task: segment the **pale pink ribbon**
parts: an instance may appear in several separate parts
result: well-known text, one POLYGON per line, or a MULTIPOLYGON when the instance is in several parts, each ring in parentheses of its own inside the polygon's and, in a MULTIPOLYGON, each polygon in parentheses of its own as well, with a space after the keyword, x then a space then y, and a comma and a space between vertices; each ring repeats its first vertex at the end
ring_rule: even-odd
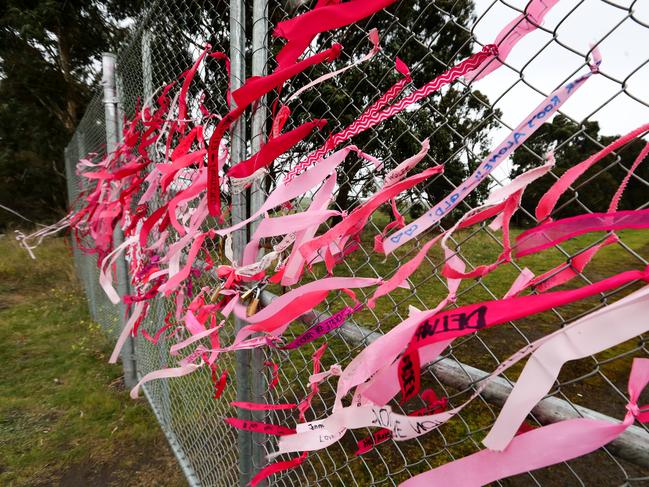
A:
POLYGON ((478 81, 497 69, 501 66, 517 43, 524 37, 535 30, 542 22, 545 16, 550 10, 560 0, 531 0, 525 8, 525 12, 514 19, 504 28, 500 32, 494 42, 498 48, 498 56, 494 55, 494 60, 490 62, 485 67, 464 75, 468 82, 473 82, 478 81))
MULTIPOLYGON (((571 357, 590 355, 630 339, 649 330, 649 322, 643 318, 649 311, 649 285, 611 305, 584 317, 572 324, 527 346, 502 363, 491 376, 493 378, 536 350, 559 350, 558 361, 559 366, 571 357), (610 324, 624 321, 626 327, 617 327, 610 324)), ((392 429, 396 441, 414 438, 434 429, 448 421, 480 394, 491 380, 484 380, 465 404, 448 411, 414 418, 393 413, 388 406, 382 407, 373 405, 342 407, 335 408, 334 414, 323 420, 297 425, 297 434, 281 438, 278 453, 285 453, 293 451, 309 451, 323 448, 338 441, 348 428, 356 428, 376 426, 392 429), (376 418, 386 413, 389 421, 376 423, 376 418)), ((522 421, 518 417, 524 418, 536 403, 536 399, 544 396, 556 377, 551 375, 524 382, 525 391, 533 391, 529 397, 530 407, 525 406, 516 413, 513 421, 506 421, 510 416, 503 415, 503 424, 507 427, 504 435, 507 439, 515 423, 514 434, 522 421)), ((345 377, 349 367, 344 371, 338 386, 340 393, 365 376, 369 370, 363 367, 372 356, 366 353, 363 362, 357 362, 356 367, 345 377)), ((384 342, 374 350, 377 361, 379 356, 385 358, 391 356, 391 342, 384 342)), ((556 364, 550 363, 542 354, 527 364, 538 364, 539 369, 551 367, 556 370, 556 364)), ((418 324, 428 313, 415 316, 418 324)), ((426 360, 436 359, 435 353, 431 353, 426 360)), ((549 356, 551 360, 556 360, 557 354, 549 356)), ((435 350, 442 347, 438 344, 433 344, 435 350)))
MULTIPOLYGON (((313 238, 318 229, 318 225, 314 225, 296 233, 293 248, 285 264, 281 282, 281 286, 290 286, 296 284, 301 276, 304 268, 305 260, 298 248, 305 242, 313 238)), ((330 204, 336 183, 336 173, 334 172, 324 183, 315 195, 307 211, 307 212, 322 210, 326 209, 330 204)))
POLYGON ((505 451, 499 452, 484 450, 441 466, 416 476, 400 484, 403 487, 427 487, 433 485, 442 485, 452 487, 468 487, 481 486, 500 479, 573 459, 592 452, 604 446, 618 437, 637 419, 648 421, 647 413, 641 413, 638 406, 639 396, 649 382, 649 359, 635 358, 633 364, 628 383, 629 401, 626 414, 622 423, 612 423, 608 421, 582 418, 563 421, 529 431, 515 437, 505 451))
POLYGON ((357 147, 352 145, 344 148, 332 154, 328 157, 319 159, 321 160, 309 170, 301 174, 293 180, 291 184, 287 185, 283 183, 279 184, 262 205, 252 216, 228 228, 216 230, 216 233, 222 236, 227 235, 243 227, 260 216, 277 207, 305 193, 319 184, 334 171, 345 159, 350 152, 355 152, 360 156, 372 161, 376 164, 375 159, 360 151, 357 147))
POLYGON ((429 228, 437 223, 462 201, 469 194, 518 147, 522 144, 541 126, 594 74, 598 72, 597 67, 600 62, 598 51, 594 51, 594 62, 589 73, 579 77, 554 91, 517 126, 512 133, 483 160, 470 177, 456 188, 440 202, 406 227, 390 235, 384 242, 384 252, 389 254, 399 247, 422 233, 429 228))

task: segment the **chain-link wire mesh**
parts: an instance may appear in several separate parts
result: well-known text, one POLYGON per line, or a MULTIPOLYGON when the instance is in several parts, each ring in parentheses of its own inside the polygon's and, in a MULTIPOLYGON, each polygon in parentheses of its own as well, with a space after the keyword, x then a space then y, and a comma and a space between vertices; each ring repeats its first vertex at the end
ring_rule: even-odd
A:
MULTIPOLYGON (((459 82, 351 141, 364 151, 382 159, 386 168, 373 174, 353 156, 341 166, 332 208, 347 212, 374 191, 387 170, 418 151, 422 141, 429 137, 432 148, 420 167, 445 163, 445 174, 423 183, 398 198, 397 206, 407 220, 420 215, 471 173, 491 147, 554 88, 586 70, 589 40, 605 55, 602 70, 554 120, 540 142, 533 138, 520 148, 505 170, 499 171, 449 218, 386 258, 372 251, 374 237, 390 221, 389 211, 376 211, 361 237, 361 246, 338 264, 336 275, 388 278, 404 262, 413 257, 427 240, 441 231, 521 167, 541 164, 548 144, 572 166, 601 147, 609 139, 598 134, 593 122, 598 121, 610 136, 649 116, 649 100, 640 83, 649 73, 641 46, 649 36, 649 12, 640 11, 640 2, 597 0, 565 0, 532 37, 536 40, 492 76, 496 81, 469 86, 459 82), (595 26, 584 21, 594 15, 600 20, 595 26), (619 52, 620 38, 627 49, 619 52)), ((307 50, 310 55, 338 41, 345 47, 339 61, 313 68, 287 83, 281 99, 317 76, 355 61, 370 49, 369 30, 378 27, 383 50, 373 59, 308 91, 289 105, 292 113, 285 131, 314 118, 328 118, 327 130, 312 136, 275 162, 264 182, 241 200, 243 216, 252 212, 294 164, 326 141, 326 135, 346 126, 399 77, 393 66, 398 55, 410 66, 414 86, 420 86, 493 39, 500 28, 524 9, 524 1, 402 0, 380 13, 336 32, 322 34, 307 50)), ((218 373, 227 368, 233 378, 221 400, 212 399, 211 371, 206 368, 184 378, 147 383, 144 390, 192 486, 244 484, 265 463, 264 456, 276 448, 272 438, 233 432, 222 420, 238 413, 228 405, 236 397, 258 402, 299 403, 307 394, 313 354, 325 341, 321 339, 289 353, 271 349, 219 357, 218 373), (271 367, 264 362, 280 364, 279 384, 271 388, 271 367)), ((232 56, 234 89, 242 76, 261 75, 275 68, 273 57, 280 46, 266 27, 311 9, 315 2, 277 0, 236 3, 240 16, 232 20, 230 2, 210 0, 157 1, 147 9, 117 59, 119 108, 128 116, 191 65, 206 42, 232 56)), ((405 442, 387 441, 361 456, 355 455, 358 441, 370 436, 371 430, 350 431, 341 442, 313 454, 298 468, 270 477, 269 485, 395 485, 406 478, 480 449, 480 443, 498 414, 503 397, 486 391, 449 423, 423 437, 405 442)), ((423 382, 455 406, 462 403, 492 369, 518 349, 633 290, 634 286, 459 339, 429 369, 423 382)), ((649 356, 644 336, 597 355, 565 365, 547 403, 567 418, 587 414, 589 409, 619 419, 627 402, 626 381, 632 358, 649 356)), ((398 290, 379 300, 376 308, 359 310, 329 339, 322 366, 345 365, 366 345, 407 317, 409 305, 430 310, 447 294, 441 252, 432 251, 409 281, 410 290, 398 290)), ((639 485, 649 481, 647 462, 634 462, 628 444, 616 444, 585 457, 499 482, 503 485, 639 485)), ((580 238, 542 254, 501 266, 485 278, 463 282, 455 306, 502 297, 524 265, 538 273, 575 257, 607 237, 580 238)), ((636 154, 636 146, 630 145, 595 166, 571 188, 552 217, 602 210, 613 194, 600 194, 611 177, 621 182, 636 154)), ((620 232, 620 241, 605 248, 568 286, 584 285, 623 270, 647 266, 649 240, 639 232, 620 232)), ((66 151, 71 202, 81 186, 73 170, 78 158, 106 149, 103 97, 97 92, 66 151)), ((113 335, 124 319, 98 286, 96 259, 75 250, 75 260, 94 317, 113 335)), ((502 250, 500 233, 483 226, 455 233, 454 242, 468 268, 495 260, 502 250)), ((211 59, 199 72, 189 95, 194 108, 203 96, 210 111, 225 114, 227 79, 224 69, 211 59)), ((238 158, 256 152, 270 130, 275 98, 269 98, 244 119, 238 142, 238 158)), ((164 338, 156 345, 140 338, 135 340, 138 376, 173 364, 164 338)), ((352 303, 345 293, 335 293, 285 334, 289 341, 310 325, 352 303)), ((175 303, 158 297, 141 327, 153 335, 175 311, 175 303)), ((334 381, 322 383, 306 419, 325 418, 336 392, 334 381)), ((637 171, 629 186, 637 189, 627 208, 645 208, 649 200, 647 172, 637 171)), ((293 423, 297 417, 291 412, 254 413, 254 419, 277 424, 293 423)), ((517 224, 533 223, 534 197, 524 201, 517 224)), ((214 285, 215 277, 206 272, 191 281, 195 289, 214 285)), ((499 384, 506 390, 514 383, 521 368, 513 367, 499 384)), ((547 410, 537 409, 529 422, 536 426, 548 422, 547 410)), ((320 264, 305 274, 303 282, 325 276, 320 264)), ((234 328, 220 335, 223 343, 232 342, 234 328)), ((547 179, 553 181, 564 171, 559 165, 547 179)), ((293 203, 305 209, 312 194, 293 203)), ((419 408, 423 403, 414 401, 404 412, 419 408)), ((364 290, 357 291, 361 302, 370 297, 364 290)), ((269 287, 277 295, 288 289, 269 287)), ((263 242, 267 249, 277 241, 263 242)))
MULTIPOLYGON (((143 103, 157 95, 158 88, 176 79, 193 64, 206 43, 211 44, 213 51, 229 52, 229 3, 225 1, 187 1, 177 2, 157 2, 151 7, 130 43, 118 56, 118 83, 122 108, 127 117, 132 115, 138 102, 143 103)), ((145 391, 191 483, 199 485, 232 485, 238 482, 239 474, 238 466, 239 454, 236 433, 223 421, 223 417, 233 415, 228 403, 235 399, 234 388, 230 385, 219 400, 213 398, 214 388, 209 367, 176 381, 155 381, 145 385, 145 391)), ((195 79, 189 97, 190 110, 196 109, 203 96, 205 105, 214 113, 222 113, 226 107, 225 90, 228 85, 227 71, 216 61, 208 61, 195 79)), ((168 354, 169 344, 164 338, 157 345, 145 340, 137 340, 136 353, 138 375, 142 376, 151 371, 171 366, 175 363, 168 354)), ((152 336, 165 324, 166 318, 175 319, 176 304, 172 300, 156 299, 143 326, 152 336)), ((235 366, 234 357, 224 355, 218 363, 218 373, 227 370, 233 371, 235 366)), ((207 273, 191 282, 195 290, 213 284, 213 278, 207 273)), ((150 156, 155 161, 164 160, 164 155, 155 146, 150 156)), ((234 336, 232 330, 220 335, 225 344, 230 342, 234 336)), ((180 182, 169 190, 178 191, 184 188, 180 182)), ((188 338, 181 333, 178 338, 188 338)), ((156 208, 155 200, 150 206, 156 208)))
MULTIPOLYGON (((102 157, 106 151, 106 132, 103 90, 98 89, 93 96, 83 117, 76 131, 65 152, 69 199, 71 208, 77 209, 81 208, 82 203, 79 199, 79 192, 84 186, 85 181, 76 174, 76 164, 81 158, 90 157, 102 157)), ((117 339, 121 329, 122 320, 119 308, 113 305, 99 286, 99 271, 96 255, 82 253, 77 245, 73 245, 73 249, 77 273, 85 288, 92 317, 103 327, 107 334, 117 339)), ((88 239, 83 239, 79 244, 83 247, 90 247, 93 243, 88 239)))
MULTIPOLYGON (((605 57, 600 84, 594 97, 585 86, 583 95, 591 101, 586 112, 565 106, 566 128, 555 150, 560 158, 561 148, 577 141, 591 153, 603 146, 586 128, 591 121, 633 112, 648 115, 646 93, 635 80, 649 60, 644 52, 628 55, 635 64, 608 70, 605 63, 617 52, 608 40, 646 28, 631 2, 580 1, 564 7, 562 17, 549 18, 536 35, 539 48, 501 69, 499 90, 490 89, 489 97, 461 83, 422 102, 416 111, 407 111, 351 141, 384 162, 387 171, 416 152, 423 138, 431 138, 430 157, 421 165, 446 164, 446 174, 421 184, 398 202, 400 213, 414 218, 438 201, 472 171, 487 151, 548 93, 586 69, 589 40, 599 47, 605 57), (588 8, 608 15, 606 30, 581 28, 588 41, 565 37, 564 25, 573 28, 588 8), (533 68, 536 61, 568 54, 573 55, 572 72, 559 62, 550 82, 533 68), (572 113, 581 111, 587 116, 575 119, 572 113), (617 110, 607 110, 608 105, 617 105, 617 110)), ((471 2, 439 1, 432 2, 404 1, 369 19, 332 33, 321 35, 307 55, 339 41, 345 48, 340 60, 327 68, 334 69, 354 61, 370 49, 366 40, 371 28, 378 27, 384 50, 374 59, 306 93, 290 106, 293 126, 314 118, 327 117, 332 133, 345 127, 395 82, 394 60, 397 55, 410 65, 416 87, 438 75, 484 43, 491 42, 500 28, 521 12, 527 2, 480 2, 480 16, 471 16, 471 2), (488 22, 492 27, 480 44, 474 36, 488 22)), ((372 430, 354 430, 338 443, 312 455, 298 468, 274 477, 271 485, 393 485, 415 474, 474 452, 496 418, 500 406, 483 395, 450 423, 422 437, 406 442, 388 441, 358 457, 356 441, 370 437, 372 430)), ((430 368, 427 383, 440 395, 447 395, 451 406, 460 405, 486 375, 475 370, 490 371, 511 354, 536 339, 619 297, 617 292, 454 341, 441 360, 430 368)), ((322 365, 347 364, 366 344, 407 317, 409 305, 431 310, 447 293, 445 279, 441 276, 442 254, 431 252, 419 270, 409 279, 410 291, 398 290, 381 299, 375 309, 356 313, 330 343, 322 365)), ((626 381, 632 357, 647 356, 646 340, 642 337, 598 355, 566 365, 551 394, 568 413, 583 414, 577 405, 619 418, 626 411, 626 381)), ((648 482, 649 471, 603 449, 583 458, 503 481, 502 485, 613 485, 648 482)), ((452 224, 453 217, 385 259, 372 251, 373 238, 387 223, 386 213, 376 212, 362 236, 362 246, 337 266, 336 274, 386 278, 419 251, 422 244, 452 224)), ((505 265, 484 279, 464 281, 455 306, 501 297, 524 265, 539 273, 563 261, 570 267, 570 259, 596 244, 605 236, 583 240, 555 249, 555 254, 505 265)), ((312 370, 311 354, 322 344, 320 340, 290 352, 267 351, 268 360, 281 364, 279 385, 268 392, 269 402, 299 402, 308 394, 307 379, 312 370)), ((633 233, 603 252, 571 285, 584 285, 621 269, 645 266, 649 240, 633 233)), ((598 178, 623 178, 630 159, 621 153, 598 165, 575 185, 554 216, 561 217, 576 212, 602 211, 601 207, 587 207, 583 195, 598 186, 598 178)), ((454 240, 468 269, 495 260, 502 250, 499 234, 486 226, 457 233, 454 240)), ((350 160, 339 173, 334 209, 347 211, 376 188, 374 179, 362 170, 358 160, 350 160)), ((272 0, 265 15, 272 26, 313 6, 272 0)), ((335 393, 335 382, 322 384, 307 420, 326 418, 335 393)), ((353 303, 343 292, 333 294, 308 323, 313 323, 353 303)), ((320 141, 298 147, 284 166, 274 165, 270 190, 281 174, 326 139, 319 133, 320 141)), ((318 67, 290 84, 289 92, 326 71, 318 67)), ((279 425, 291 421, 286 412, 270 412, 265 420, 279 425)), ((528 143, 518 151, 534 154, 539 166, 545 155, 528 143)), ((507 180, 507 172, 496 173, 485 186, 492 188, 507 180)), ((458 210, 462 213, 475 206, 477 200, 465 200, 458 210)), ((287 342, 306 328, 292 326, 287 342)), ((271 453, 274 443, 263 440, 258 445, 271 453)), ((521 368, 505 374, 511 385, 521 368)), ((649 200, 646 194, 633 208, 644 208, 649 200)), ((648 181, 637 176, 633 184, 643 187, 648 181)), ((528 220, 534 220, 528 204, 523 207, 528 220)), ((532 417, 532 425, 543 424, 544 417, 532 417)), ((276 53, 277 43, 268 39, 269 50, 276 53)), ((406 412, 422 407, 422 402, 409 405, 406 412)), ((317 265, 312 278, 324 276, 317 265)), ((369 297, 365 290, 359 290, 360 301, 369 297)), ((629 130, 626 121, 613 130, 629 130)), ((404 411, 393 401, 394 410, 404 411)), ((554 170, 552 181, 561 173, 554 170)), ((306 206, 306 199, 295 206, 306 206)))
MULTIPOLYGON (((191 66, 208 41, 215 51, 229 52, 229 2, 186 0, 179 2, 158 1, 151 5, 137 22, 127 44, 117 55, 117 82, 120 116, 133 117, 137 109, 159 95, 158 88, 175 80, 191 66)), ((234 400, 233 388, 229 387, 219 401, 213 398, 213 387, 209 368, 175 381, 156 381, 146 384, 143 389, 191 485, 234 485, 239 480, 237 435, 222 419, 231 414, 230 401, 234 400)), ((93 101, 66 151, 71 201, 83 186, 74 175, 74 169, 79 158, 93 152, 102 155, 106 144, 103 99, 100 91, 93 101)), ((119 331, 124 322, 117 306, 112 305, 99 286, 96 259, 74 249, 77 268, 85 286, 94 318, 112 334, 119 331)), ((200 99, 216 114, 225 106, 225 88, 229 81, 223 67, 209 64, 195 79, 189 98, 190 110, 197 108, 200 99)), ((157 344, 137 339, 135 352, 138 376, 173 365, 169 352, 169 344, 162 335, 157 344)), ((153 301, 146 319, 140 327, 153 337, 170 319, 175 320, 176 302, 160 298, 153 301)), ((219 362, 219 371, 234 368, 234 361, 225 355, 219 362)), ((195 290, 211 283, 210 275, 194 279, 195 290)), ((157 163, 164 158, 154 147, 149 155, 157 163)), ((232 341, 233 335, 222 334, 224 342, 232 341)), ((184 189, 178 184, 169 189, 176 191, 184 189)))

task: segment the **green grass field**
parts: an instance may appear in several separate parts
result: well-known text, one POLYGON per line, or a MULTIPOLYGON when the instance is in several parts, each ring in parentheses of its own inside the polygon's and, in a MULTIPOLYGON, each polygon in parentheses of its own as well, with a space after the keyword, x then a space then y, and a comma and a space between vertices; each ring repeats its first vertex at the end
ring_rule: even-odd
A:
MULTIPOLYGON (((184 479, 146 402, 130 400, 122 385, 120 367, 106 364, 112 343, 89 318, 86 299, 74 273, 71 255, 64 239, 49 239, 37 251, 38 260, 34 261, 8 235, 0 240, 0 338, 4 345, 0 352, 0 485, 99 485, 184 485, 184 479)), ((340 443, 310 457, 309 463, 318 476, 325 475, 336 485, 345 485, 353 480, 362 485, 387 476, 394 481, 476 451, 497 411, 476 400, 462 415, 433 434, 398 446, 389 441, 361 458, 354 458, 355 441, 370 432, 362 430, 346 436, 340 443)), ((561 374, 563 397, 617 418, 624 415, 623 401, 612 392, 611 383, 623 390, 633 356, 645 356, 644 341, 634 340, 599 354, 595 361, 586 359, 569 364, 561 374)), ((493 370, 499 362, 526 343, 525 338, 535 339, 599 305, 599 299, 592 299, 493 329, 456 341, 447 356, 485 370, 493 370)), ((423 308, 434 307, 445 294, 445 288, 435 271, 442 258, 437 248, 428 254, 433 264, 426 262, 411 278, 413 290, 398 290, 378 301, 377 308, 356 313, 354 320, 366 328, 385 332, 407 315, 408 304, 423 308)), ((618 244, 602 249, 584 273, 591 282, 644 264, 633 254, 649 256, 649 232, 628 231, 619 233, 631 253, 618 244)), ((389 277, 397 266, 414 255, 415 247, 404 246, 397 254, 386 259, 377 254, 355 251, 336 270, 337 275, 379 276, 389 277)), ((503 297, 518 272, 512 265, 504 265, 482 280, 464 280, 457 304, 503 297)), ((301 400, 311 367, 310 351, 278 356, 276 362, 284 361, 276 397, 301 400)), ((484 232, 458 234, 462 252, 475 265, 492 262, 500 252, 500 245, 484 232)), ((570 464, 583 479, 602 478, 612 485, 624 479, 604 454, 597 453, 570 464)), ((554 249, 519 261, 538 274, 566 260, 554 249)), ((323 363, 327 368, 335 355, 343 366, 360 348, 333 337, 323 363)), ((315 400, 310 418, 324 414, 334 392, 334 382, 321 385, 321 396, 315 400)), ((550 484, 559 485, 567 472, 561 465, 536 475, 550 484)), ((597 241, 592 234, 567 242, 564 248, 571 253, 597 241)), ((341 301, 351 304, 344 294, 331 293, 330 312, 341 308, 341 301)), ((531 485, 529 476, 505 481, 504 485, 531 485)), ((306 327, 294 322, 286 336, 297 336, 306 327)), ((320 265, 304 281, 325 275, 320 265)), ((371 249, 371 232, 366 232, 362 245, 371 249)), ((448 389, 453 401, 461 402, 463 395, 448 389)), ((624 466, 635 475, 646 474, 631 465, 624 466)), ((577 279, 563 287, 585 285, 583 280, 577 279)), ((634 285, 608 299, 615 299, 633 289, 634 285)), ((514 381, 519 371, 516 367, 507 376, 514 381)), ((441 389, 430 377, 426 385, 441 389)), ((177 420, 194 420, 190 415, 177 420)))
POLYGON ((145 400, 132 401, 123 387, 120 365, 112 366, 107 363, 112 346, 96 324, 90 320, 85 296, 75 276, 70 252, 64 238, 48 239, 36 252, 37 260, 32 261, 9 234, 0 239, 0 385, 0 486, 180 486, 186 484, 167 442, 145 400))
MULTIPOLYGON (((360 485, 388 477, 393 481, 406 479, 410 474, 420 472, 479 450, 482 441, 499 410, 477 399, 455 419, 436 431, 417 440, 401 443, 387 442, 364 456, 365 462, 353 457, 356 440, 368 435, 370 430, 355 431, 310 462, 319 476, 335 470, 343 485, 355 481, 360 485)), ((625 401, 614 392, 613 385, 624 392, 633 357, 647 357, 644 339, 635 339, 589 358, 566 364, 560 376, 560 397, 616 418, 623 418, 625 401)), ((456 340, 445 356, 487 371, 493 371, 500 362, 532 340, 550 333, 601 304, 602 297, 598 296, 518 321, 515 325, 507 324, 456 340)), ((409 305, 430 309, 438 304, 447 291, 438 273, 442 258, 440 248, 429 251, 430 262, 425 261, 410 279, 413 286, 410 290, 399 289, 380 299, 373 310, 366 309, 353 316, 355 322, 373 331, 386 332, 407 316, 409 305)), ((623 244, 614 244, 601 250, 586 269, 583 276, 555 289, 575 288, 630 269, 642 269, 649 254, 649 232, 633 230, 618 232, 623 244)), ((354 275, 368 277, 390 277, 398 265, 413 257, 417 250, 414 246, 406 245, 394 256, 384 257, 375 253, 355 251, 336 267, 336 275, 354 275)), ((457 304, 461 305, 503 297, 519 272, 512 264, 505 264, 481 280, 466 279, 461 285, 457 304)), ((621 485, 625 478, 619 467, 604 453, 598 452, 571 462, 571 468, 588 485, 621 485)), ((502 248, 496 239, 481 230, 459 232, 456 236, 463 254, 473 265, 488 264, 496 260, 502 248)), ((300 396, 305 378, 309 374, 310 363, 291 358, 291 365, 283 368, 285 379, 280 397, 300 396)), ((566 261, 566 257, 555 248, 516 261, 521 267, 526 266, 538 275, 566 261)), ((559 464, 534 475, 544 485, 570 485, 576 479, 565 466, 559 464)), ((344 363, 361 349, 343 340, 329 339, 329 350, 344 363)), ((604 234, 583 236, 564 243, 563 248, 571 255, 595 243, 604 234)), ((321 417, 334 396, 334 386, 327 383, 321 386, 322 401, 314 401, 315 416, 321 417)), ((352 302, 342 293, 331 293, 329 313, 335 311, 352 302)), ((529 476, 522 475, 503 481, 503 485, 520 486, 535 485, 529 476)), ((609 303, 641 286, 637 283, 605 298, 609 303)), ((648 472, 621 461, 629 476, 645 476, 648 472)), ((466 393, 446 388, 456 406, 468 397, 466 393)), ((294 323, 286 334, 288 341, 303 331, 306 326, 294 323)), ((317 265, 304 281, 326 275, 322 265, 317 265)), ((525 361, 507 371, 508 379, 516 380, 525 361)), ((363 248, 371 248, 374 232, 363 232, 363 248)), ((429 375, 424 383, 440 393, 441 386, 429 375)), ((380 229, 388 221, 375 214, 373 220, 380 229)), ((374 289, 357 291, 358 296, 369 297, 374 289)), ((326 367, 332 363, 331 353, 324 356, 326 367)), ((512 239, 521 231, 515 229, 512 239)), ((495 238, 500 238, 500 232, 494 232, 495 238)), ((272 291, 278 293, 282 291, 276 287, 272 291)))

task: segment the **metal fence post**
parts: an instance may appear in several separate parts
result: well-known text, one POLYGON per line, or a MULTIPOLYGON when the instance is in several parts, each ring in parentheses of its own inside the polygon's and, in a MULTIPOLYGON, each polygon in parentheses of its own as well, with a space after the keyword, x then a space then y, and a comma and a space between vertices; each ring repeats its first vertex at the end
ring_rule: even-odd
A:
MULTIPOLYGON (((116 56, 111 53, 102 53, 102 80, 104 103, 106 139, 106 153, 108 154, 114 151, 118 143, 118 114, 116 88, 116 56)), ((122 351, 121 355, 124 373, 124 381, 127 388, 133 387, 137 382, 134 341, 130 336, 122 351)), ((128 267, 123 254, 117 261, 117 270, 116 274, 117 284, 117 291, 120 297, 130 293, 128 267)), ((113 237, 114 246, 119 246, 123 241, 122 228, 116 227, 113 237)), ((127 311, 126 305, 121 301, 120 308, 121 327, 125 326, 127 319, 126 315, 127 311)))
MULTIPOLYGON (((245 79, 245 6, 243 0, 230 0, 230 52, 231 68, 230 83, 233 91, 241 86, 245 79)), ((251 352, 246 350, 235 351, 236 387, 236 396, 238 401, 250 401, 250 387, 251 373, 250 366, 251 352)), ((240 485, 244 487, 249 483, 252 473, 252 436, 250 432, 238 430, 240 485)), ((245 118, 242 117, 231 126, 231 164, 233 165, 245 159, 246 143, 246 135, 245 118)), ((248 214, 246 192, 232 194, 232 224, 245 220, 248 214)), ((239 262, 242 260, 244 247, 247 241, 247 231, 245 227, 232 234, 234 259, 239 262)), ((238 417, 243 420, 251 420, 251 415, 249 411, 239 408, 238 417)), ((247 324, 244 320, 235 319, 235 327, 236 333, 247 324)))
MULTIPOLYGON (((267 15, 268 5, 268 0, 254 0, 252 16, 252 57, 251 76, 263 76, 267 74, 267 45, 268 23, 267 15)), ((251 365, 252 373, 251 394, 253 402, 260 403, 265 403, 266 380, 263 372, 264 366, 264 351, 258 348, 251 351, 251 365)), ((250 137, 252 154, 258 152, 265 141, 267 116, 266 100, 264 96, 259 102, 252 116, 250 137)), ((266 435, 256 432, 253 436, 252 457, 253 466, 256 472, 266 464, 266 435)), ((250 203, 249 214, 253 214, 263 203, 265 196, 263 189, 263 180, 254 184, 250 190, 250 203)), ((264 411, 254 411, 253 418, 257 421, 264 421, 266 415, 264 411)), ((252 235, 259 222, 252 222, 250 231, 252 235)))

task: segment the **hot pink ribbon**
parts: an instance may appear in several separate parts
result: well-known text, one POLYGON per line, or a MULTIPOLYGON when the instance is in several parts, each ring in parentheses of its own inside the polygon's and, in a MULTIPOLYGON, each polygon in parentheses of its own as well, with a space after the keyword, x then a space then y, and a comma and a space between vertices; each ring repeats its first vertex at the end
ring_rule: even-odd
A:
POLYGON ((255 332, 271 332, 276 336, 281 335, 292 321, 313 308, 323 301, 331 290, 368 287, 381 283, 380 279, 343 277, 330 277, 311 282, 280 296, 263 309, 251 316, 244 318, 251 324, 242 328, 237 334, 235 344, 240 342, 255 332))

